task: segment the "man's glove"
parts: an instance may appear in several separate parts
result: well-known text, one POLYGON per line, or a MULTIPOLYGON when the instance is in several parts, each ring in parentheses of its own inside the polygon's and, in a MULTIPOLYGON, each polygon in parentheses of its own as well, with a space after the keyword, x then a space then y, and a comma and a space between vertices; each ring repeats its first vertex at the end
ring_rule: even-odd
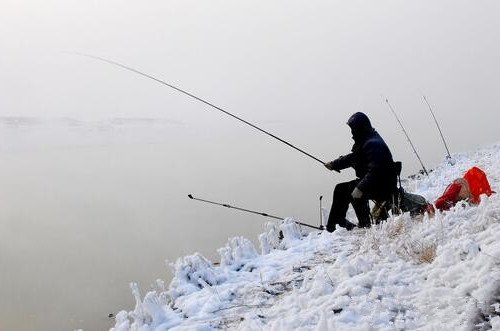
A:
POLYGON ((338 172, 340 172, 341 168, 340 170, 338 159, 324 164, 325 167, 330 170, 334 170, 338 172))
POLYGON ((356 187, 352 192, 351 195, 353 199, 359 199, 363 196, 363 192, 356 187))

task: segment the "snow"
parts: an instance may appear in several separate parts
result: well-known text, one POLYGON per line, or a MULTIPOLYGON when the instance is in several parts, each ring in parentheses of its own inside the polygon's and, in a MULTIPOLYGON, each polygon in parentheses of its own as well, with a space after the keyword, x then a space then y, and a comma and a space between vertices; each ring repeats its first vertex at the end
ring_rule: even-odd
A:
MULTIPOLYGON (((279 224, 267 223, 264 233, 259 236, 260 253, 248 239, 240 237, 230 239, 225 247, 219 249, 220 263, 213 263, 198 253, 181 258, 172 265, 174 277, 167 289, 162 281, 142 298, 136 284, 131 285, 136 304, 134 311, 117 313, 114 331, 131 330, 210 330, 220 328, 247 330, 430 330, 500 329, 500 201, 497 193, 489 197, 483 196, 480 204, 476 207, 461 202, 448 212, 438 212, 431 218, 427 215, 413 219, 407 214, 392 217, 381 224, 368 229, 356 229, 350 232, 340 228, 333 233, 323 232, 304 233, 290 218, 279 224), (278 238, 281 230, 285 238, 278 238)), ((446 160, 427 176, 404 180, 404 187, 410 192, 422 195, 433 202, 452 180, 462 176, 471 166, 478 166, 486 172, 493 190, 500 190, 500 143, 471 153, 455 154, 452 162, 446 160)))

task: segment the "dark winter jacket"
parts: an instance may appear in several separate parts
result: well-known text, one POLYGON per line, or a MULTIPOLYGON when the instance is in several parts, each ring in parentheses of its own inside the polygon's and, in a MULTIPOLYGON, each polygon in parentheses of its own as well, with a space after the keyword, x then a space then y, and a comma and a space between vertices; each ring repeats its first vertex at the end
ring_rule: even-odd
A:
POLYGON ((366 115, 362 113, 355 113, 349 120, 347 124, 351 127, 353 138, 355 142, 353 146, 350 154, 340 157, 334 161, 334 166, 335 170, 345 169, 350 167, 354 168, 356 175, 360 180, 357 186, 358 189, 362 191, 365 198, 382 201, 390 198, 391 194, 396 190, 397 184, 397 177, 391 152, 382 138, 372 127, 366 115))

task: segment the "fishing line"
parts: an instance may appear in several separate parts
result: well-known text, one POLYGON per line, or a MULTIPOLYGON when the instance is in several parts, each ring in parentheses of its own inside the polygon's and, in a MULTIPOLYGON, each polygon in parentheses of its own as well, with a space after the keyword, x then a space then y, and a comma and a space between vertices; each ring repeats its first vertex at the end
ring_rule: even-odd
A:
POLYGON ((198 101, 203 103, 227 115, 232 117, 257 130, 272 137, 273 138, 283 143, 309 157, 319 162, 323 165, 325 165, 325 162, 299 148, 279 137, 231 113, 216 105, 185 90, 168 83, 160 79, 131 67, 115 61, 98 56, 82 53, 74 52, 69 54, 77 55, 90 58, 104 62, 121 68, 142 76, 157 82, 173 89, 198 101))

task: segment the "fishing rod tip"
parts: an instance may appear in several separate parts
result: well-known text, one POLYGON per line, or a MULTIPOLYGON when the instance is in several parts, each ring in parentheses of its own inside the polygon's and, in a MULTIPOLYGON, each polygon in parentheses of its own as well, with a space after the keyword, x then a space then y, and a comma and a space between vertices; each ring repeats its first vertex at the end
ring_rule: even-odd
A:
POLYGON ((188 198, 193 199, 194 199, 192 195, 190 194, 188 194, 188 198))

